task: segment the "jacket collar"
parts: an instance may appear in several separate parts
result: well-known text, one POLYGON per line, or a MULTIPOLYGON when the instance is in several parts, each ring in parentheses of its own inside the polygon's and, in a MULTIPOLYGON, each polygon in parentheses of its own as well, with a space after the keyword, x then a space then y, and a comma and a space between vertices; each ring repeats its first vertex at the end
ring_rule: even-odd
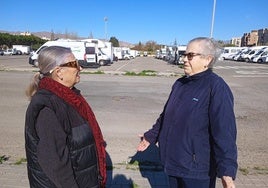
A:
POLYGON ((210 69, 208 69, 204 71, 193 75, 191 76, 185 76, 185 79, 189 81, 191 80, 195 80, 200 79, 200 78, 210 74, 212 73, 212 70, 210 69))

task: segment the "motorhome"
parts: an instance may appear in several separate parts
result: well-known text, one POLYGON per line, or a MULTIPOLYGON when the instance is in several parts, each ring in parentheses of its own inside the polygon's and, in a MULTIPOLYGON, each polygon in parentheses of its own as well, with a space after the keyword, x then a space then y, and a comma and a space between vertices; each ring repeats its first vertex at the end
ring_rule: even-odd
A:
POLYGON ((138 56, 140 56, 140 52, 136 50, 130 50, 129 52, 131 57, 136 58, 138 56))
POLYGON ((183 62, 181 56, 185 53, 186 49, 186 46, 184 45, 180 45, 178 46, 171 46, 167 48, 168 50, 168 52, 165 59, 167 61, 171 64, 183 64, 183 62))
POLYGON ((184 63, 182 57, 182 56, 186 51, 186 47, 188 46, 182 45, 181 46, 177 46, 176 55, 176 56, 175 60, 176 64, 183 64, 184 63))
POLYGON ((259 58, 257 61, 259 63, 268 63, 268 53, 266 54, 264 54, 260 57, 259 58))
POLYGON ((234 55, 235 55, 240 51, 244 49, 246 47, 225 47, 224 46, 223 51, 220 56, 219 59, 222 60, 228 60, 233 59, 234 55))
POLYGON ((60 46, 70 48, 75 57, 78 61, 80 65, 80 66, 85 67, 87 66, 87 62, 85 60, 85 42, 78 41, 65 39, 60 39, 53 41, 49 41, 45 43, 37 50, 30 55, 29 60, 29 64, 36 66, 38 66, 38 56, 41 50, 45 48, 45 47, 54 46, 60 46))
POLYGON ((116 59, 121 60, 129 60, 134 57, 130 54, 130 48, 126 47, 114 47, 113 50, 114 55, 116 59))
POLYGON ((111 63, 111 59, 103 52, 101 48, 98 48, 97 44, 95 43, 90 42, 86 42, 85 44, 86 48, 85 61, 86 59, 87 64, 102 66, 107 65, 111 63))
POLYGON ((241 54, 241 60, 246 62, 250 62, 251 58, 259 52, 259 50, 261 50, 267 48, 267 46, 253 46, 255 47, 250 47, 250 51, 247 53, 245 53, 241 54))
POLYGON ((12 45, 12 48, 18 50, 16 51, 20 51, 23 53, 21 54, 25 54, 29 55, 30 54, 30 50, 31 50, 30 46, 24 45, 12 45))
POLYGON ((247 54, 251 51, 250 48, 246 48, 248 47, 244 48, 244 49, 240 51, 232 57, 232 60, 236 61, 240 61, 243 59, 241 58, 243 54, 247 54))
POLYGON ((112 64, 113 60, 113 47, 111 42, 109 42, 105 41, 104 44, 105 42, 106 47, 100 49, 110 58, 112 64))
POLYGON ((268 54, 268 47, 266 48, 264 48, 260 50, 253 56, 252 55, 251 62, 257 63, 256 62, 262 63, 260 62, 263 62, 264 58, 262 57, 266 57, 268 54))
POLYGON ((167 48, 165 45, 165 47, 160 49, 159 59, 161 59, 165 60, 165 59, 167 55, 167 48))
POLYGON ((97 63, 100 65, 106 65, 112 63, 113 59, 113 55, 112 44, 111 42, 104 41, 97 39, 84 39, 80 41, 83 41, 89 43, 94 43, 95 45, 97 57, 97 63))

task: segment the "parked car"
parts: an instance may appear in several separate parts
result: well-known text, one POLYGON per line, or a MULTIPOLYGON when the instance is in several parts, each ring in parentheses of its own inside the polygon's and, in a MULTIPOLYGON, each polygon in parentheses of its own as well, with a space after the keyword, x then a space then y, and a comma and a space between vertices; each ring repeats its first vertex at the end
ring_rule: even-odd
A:
POLYGON ((14 50, 12 49, 7 49, 4 51, 4 55, 15 55, 14 52, 14 50))

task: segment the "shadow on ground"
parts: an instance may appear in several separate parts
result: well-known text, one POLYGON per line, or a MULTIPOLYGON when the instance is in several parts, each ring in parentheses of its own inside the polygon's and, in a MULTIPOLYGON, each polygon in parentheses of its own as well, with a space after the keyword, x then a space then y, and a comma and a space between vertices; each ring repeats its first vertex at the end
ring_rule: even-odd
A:
MULTIPOLYGON (((168 180, 166 175, 163 170, 163 168, 160 162, 159 152, 159 148, 155 145, 151 144, 145 151, 135 153, 135 155, 131 156, 129 161, 128 164, 122 164, 120 165, 124 167, 123 171, 128 172, 139 171, 142 177, 140 178, 146 178, 151 188, 169 187, 168 186, 168 180)), ((107 169, 107 188, 116 188, 121 187, 132 188, 141 186, 135 183, 138 183, 134 181, 130 178, 128 178, 127 174, 117 174, 113 175, 114 166, 112 162, 111 158, 108 153, 106 153, 107 169)))
POLYGON ((151 188, 167 187, 168 183, 168 180, 166 175, 163 170, 163 168, 160 161, 159 153, 159 149, 156 145, 152 144, 144 151, 142 152, 137 152, 134 156, 130 157, 131 159, 129 163, 130 164, 138 164, 140 173, 141 173, 142 177, 147 178, 150 184, 151 188))

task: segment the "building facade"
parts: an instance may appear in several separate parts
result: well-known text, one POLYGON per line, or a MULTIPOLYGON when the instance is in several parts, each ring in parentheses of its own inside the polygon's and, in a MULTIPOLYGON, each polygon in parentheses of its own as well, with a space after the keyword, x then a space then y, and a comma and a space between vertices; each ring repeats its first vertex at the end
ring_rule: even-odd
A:
POLYGON ((241 45, 241 37, 235 37, 231 39, 231 44, 235 46, 240 47, 241 45))
POLYGON ((244 33, 244 34, 241 39, 241 46, 259 46, 268 45, 268 28, 263 28, 265 29, 253 30, 249 33, 244 33))

